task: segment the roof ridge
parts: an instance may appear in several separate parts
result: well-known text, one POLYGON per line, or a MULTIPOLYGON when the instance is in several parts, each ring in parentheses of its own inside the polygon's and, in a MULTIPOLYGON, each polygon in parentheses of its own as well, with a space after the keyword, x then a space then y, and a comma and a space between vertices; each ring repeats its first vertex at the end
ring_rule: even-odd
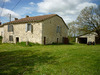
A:
POLYGON ((49 18, 57 15, 58 14, 50 14, 46 15, 43 15, 30 17, 23 18, 9 22, 3 24, 5 25, 6 24, 19 23, 25 22, 36 21, 40 21, 45 20, 49 18))

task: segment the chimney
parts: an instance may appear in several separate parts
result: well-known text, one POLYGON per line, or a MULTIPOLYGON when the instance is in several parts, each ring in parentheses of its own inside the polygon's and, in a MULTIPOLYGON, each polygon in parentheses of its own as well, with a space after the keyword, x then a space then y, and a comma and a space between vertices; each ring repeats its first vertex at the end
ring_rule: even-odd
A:
POLYGON ((15 20, 18 20, 18 18, 15 18, 15 20))
POLYGON ((26 19, 27 18, 30 16, 26 15, 26 19))

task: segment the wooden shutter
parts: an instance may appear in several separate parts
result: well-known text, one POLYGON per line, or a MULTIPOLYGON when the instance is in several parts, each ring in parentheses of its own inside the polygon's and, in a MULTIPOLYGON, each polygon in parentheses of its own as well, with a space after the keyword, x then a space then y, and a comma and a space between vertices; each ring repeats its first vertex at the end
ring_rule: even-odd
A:
POLYGON ((13 31, 13 25, 11 27, 12 29, 12 33, 13 31))
POLYGON ((31 31, 33 34, 33 25, 31 25, 31 31))
POLYGON ((28 26, 27 23, 25 28, 26 30, 27 33, 28 26))
POLYGON ((57 26, 57 34, 59 31, 59 26, 57 26))
POLYGON ((61 30, 61 29, 60 25, 59 28, 59 34, 61 30))

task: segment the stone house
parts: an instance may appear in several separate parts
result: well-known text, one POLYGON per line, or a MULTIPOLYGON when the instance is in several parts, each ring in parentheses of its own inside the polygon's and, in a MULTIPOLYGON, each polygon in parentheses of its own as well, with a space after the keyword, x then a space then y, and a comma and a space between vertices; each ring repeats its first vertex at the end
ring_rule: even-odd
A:
POLYGON ((61 17, 56 14, 52 14, 48 15, 45 15, 32 17, 26 16, 26 18, 19 19, 15 18, 15 20, 7 23, 2 24, 4 25, 4 34, 2 42, 5 43, 11 43, 24 42, 28 41, 30 42, 42 44, 46 44, 59 43, 67 43, 68 41, 67 36, 68 38, 68 28, 64 21, 61 17))
POLYGON ((76 38, 76 43, 82 43, 87 44, 89 42, 95 42, 96 44, 97 40, 97 36, 98 38, 97 33, 93 32, 92 33, 81 35, 77 37, 76 38))

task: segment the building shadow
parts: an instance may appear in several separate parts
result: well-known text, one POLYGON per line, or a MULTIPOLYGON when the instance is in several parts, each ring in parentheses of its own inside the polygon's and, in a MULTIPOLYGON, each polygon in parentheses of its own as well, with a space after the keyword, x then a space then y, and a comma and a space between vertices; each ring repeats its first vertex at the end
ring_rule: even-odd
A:
POLYGON ((22 50, 24 51, 20 50, 18 51, 12 51, 8 52, 10 51, 4 52, 0 52, 0 75, 24 75, 22 74, 26 71, 32 72, 30 71, 34 70, 34 65, 35 67, 37 63, 39 65, 47 63, 48 64, 53 64, 51 63, 56 61, 54 60, 58 59, 52 56, 48 56, 51 54, 49 52, 39 53, 40 50, 31 51, 29 50, 22 50))

